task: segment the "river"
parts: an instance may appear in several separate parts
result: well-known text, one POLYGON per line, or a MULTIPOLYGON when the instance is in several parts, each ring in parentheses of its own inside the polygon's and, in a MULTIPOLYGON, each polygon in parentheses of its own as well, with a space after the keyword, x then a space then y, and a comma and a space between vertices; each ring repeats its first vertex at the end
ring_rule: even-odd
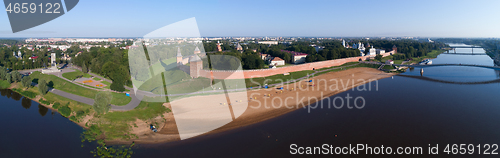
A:
MULTIPOLYGON (((362 96, 367 104, 361 109, 330 109, 326 108, 312 110, 309 114, 306 109, 298 110, 273 119, 227 132, 157 145, 139 145, 134 148, 134 157, 260 157, 277 157, 290 156, 290 144, 306 147, 313 147, 328 144, 341 147, 361 143, 374 147, 381 146, 400 147, 423 147, 424 155, 416 156, 427 156, 428 146, 439 144, 440 157, 447 156, 443 151, 446 144, 499 144, 500 137, 498 133, 500 126, 497 120, 500 115, 500 107, 498 102, 500 83, 476 84, 454 84, 401 76, 378 80, 378 91, 364 91, 350 90, 331 97, 362 96)), ((2 141, 0 157, 39 157, 46 154, 52 157, 91 157, 90 152, 96 144, 86 144, 82 149, 79 136, 82 129, 60 115, 38 105, 38 103, 23 99, 16 94, 4 89, 0 101, 1 135, 2 141)), ((457 66, 425 67, 423 77, 442 81, 469 82, 487 81, 499 79, 498 71, 485 68, 457 66)), ((464 55, 442 54, 433 60, 433 64, 448 63, 476 64, 493 66, 493 61, 487 55, 464 55)), ((420 67, 402 74, 420 77, 420 67)), ((457 53, 470 53, 470 49, 457 49, 457 53)), ((474 49, 474 53, 484 53, 484 50, 474 49)))

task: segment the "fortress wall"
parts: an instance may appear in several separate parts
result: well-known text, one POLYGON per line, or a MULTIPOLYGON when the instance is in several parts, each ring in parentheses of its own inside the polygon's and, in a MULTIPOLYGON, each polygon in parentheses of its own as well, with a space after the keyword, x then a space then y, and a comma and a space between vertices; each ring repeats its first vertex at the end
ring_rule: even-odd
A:
MULTIPOLYGON (((264 77, 292 72, 299 71, 310 70, 323 68, 335 66, 339 66, 349 62, 358 62, 361 58, 364 62, 367 58, 374 57, 375 56, 364 56, 360 57, 353 57, 340 59, 323 61, 303 64, 291 66, 282 67, 271 69, 248 70, 232 71, 212 70, 214 71, 206 70, 200 70, 200 77, 219 79, 242 79, 242 77, 247 78, 251 78, 264 77)), ((384 53, 383 57, 391 55, 389 53, 384 53)))

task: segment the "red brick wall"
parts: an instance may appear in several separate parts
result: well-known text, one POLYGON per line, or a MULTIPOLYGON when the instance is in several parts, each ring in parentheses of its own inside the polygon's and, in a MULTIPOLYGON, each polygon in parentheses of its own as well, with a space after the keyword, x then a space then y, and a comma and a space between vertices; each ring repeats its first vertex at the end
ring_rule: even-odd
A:
MULTIPOLYGON (((370 56, 364 56, 362 57, 355 57, 323 61, 319 62, 307 63, 298 65, 282 67, 278 68, 270 69, 250 70, 232 71, 221 71, 213 70, 215 71, 203 70, 200 71, 200 76, 208 78, 221 79, 236 79, 249 78, 264 77, 291 72, 307 70, 312 70, 313 68, 318 69, 327 67, 338 66, 342 65, 349 62, 358 62, 359 59, 366 60, 370 56)), ((390 52, 383 54, 384 57, 390 55, 390 52)))

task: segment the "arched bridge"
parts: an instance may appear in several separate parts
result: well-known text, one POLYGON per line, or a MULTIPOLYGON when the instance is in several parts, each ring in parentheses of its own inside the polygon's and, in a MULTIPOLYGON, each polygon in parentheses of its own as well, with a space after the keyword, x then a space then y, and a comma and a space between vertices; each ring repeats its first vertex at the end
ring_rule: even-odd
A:
POLYGON ((438 64, 422 65, 416 65, 418 64, 412 65, 407 65, 395 64, 391 64, 395 66, 412 67, 421 67, 421 68, 425 67, 429 67, 446 66, 464 66, 475 67, 488 68, 498 70, 500 70, 500 67, 496 66, 488 66, 482 65, 466 64, 438 64))
POLYGON ((485 84, 496 83, 500 83, 500 79, 496 79, 487 81, 476 81, 468 82, 450 81, 440 80, 427 77, 423 76, 418 76, 408 75, 400 74, 397 76, 407 77, 411 78, 420 79, 428 81, 443 83, 452 84, 485 84))

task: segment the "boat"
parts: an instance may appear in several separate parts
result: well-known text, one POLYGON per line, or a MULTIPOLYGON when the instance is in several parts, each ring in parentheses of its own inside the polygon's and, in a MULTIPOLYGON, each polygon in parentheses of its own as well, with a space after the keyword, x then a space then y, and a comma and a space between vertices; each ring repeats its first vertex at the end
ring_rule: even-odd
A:
POLYGON ((432 60, 428 59, 427 59, 423 60, 423 61, 418 64, 420 65, 428 65, 432 64, 432 60))

